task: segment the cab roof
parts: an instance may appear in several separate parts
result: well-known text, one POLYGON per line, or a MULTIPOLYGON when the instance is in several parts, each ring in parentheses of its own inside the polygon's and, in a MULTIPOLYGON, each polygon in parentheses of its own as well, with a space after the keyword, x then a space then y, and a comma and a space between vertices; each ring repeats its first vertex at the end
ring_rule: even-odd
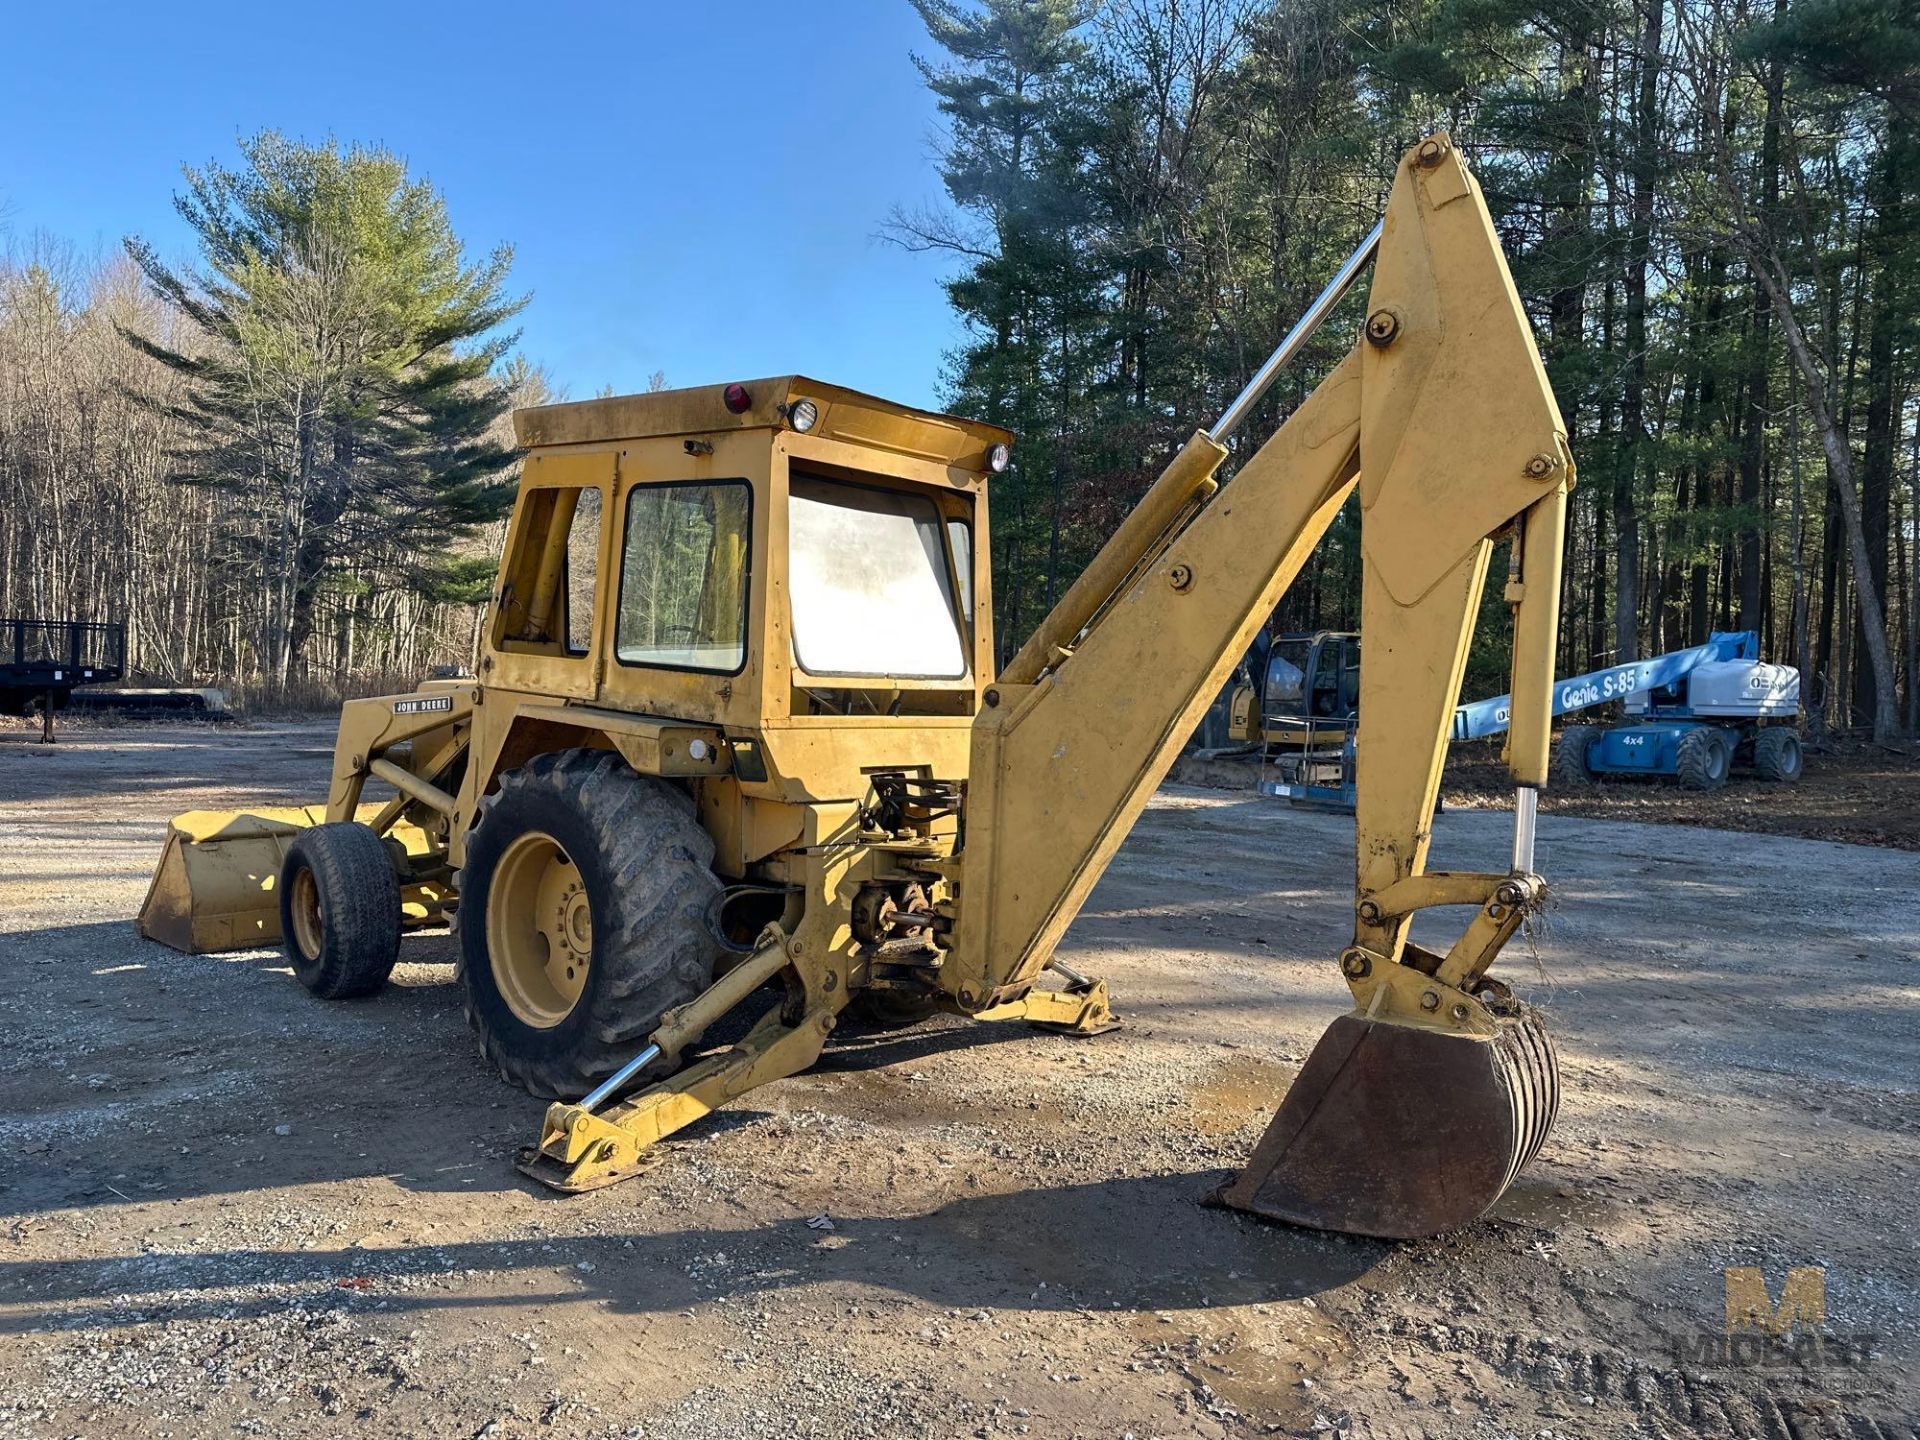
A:
POLYGON ((995 444, 1011 444, 1013 433, 997 426, 914 408, 796 375, 739 382, 746 393, 745 407, 736 414, 725 401, 729 385, 715 385, 526 408, 513 412, 518 444, 530 450, 648 438, 703 435, 753 429, 791 429, 789 410, 800 399, 812 400, 820 416, 808 434, 901 453, 970 470, 988 470, 987 452, 995 444))

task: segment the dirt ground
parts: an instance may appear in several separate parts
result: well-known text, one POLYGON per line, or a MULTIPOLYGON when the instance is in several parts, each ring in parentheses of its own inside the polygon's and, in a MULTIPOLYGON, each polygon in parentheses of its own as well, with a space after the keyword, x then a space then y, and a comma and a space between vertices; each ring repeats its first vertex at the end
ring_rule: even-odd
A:
MULTIPOLYGON (((1575 788, 1552 786, 1542 794, 1541 813, 1657 824, 1695 826, 1920 851, 1920 745, 1883 746, 1858 738, 1831 736, 1807 742, 1805 773, 1799 782, 1787 785, 1762 782, 1740 769, 1719 792, 1692 792, 1664 779, 1613 777, 1575 788)), ((1511 809, 1512 789, 1496 740, 1452 745, 1441 791, 1445 806, 1474 809, 1511 809)), ((1252 756, 1224 755, 1208 759, 1182 758, 1175 770, 1176 778, 1210 788, 1252 790, 1261 777, 1260 761, 1252 756)))
MULTIPOLYGON (((1920 852, 1920 746, 1883 747, 1860 739, 1833 737, 1809 742, 1803 779, 1791 785, 1767 784, 1737 770, 1723 790, 1709 793, 1691 792, 1669 782, 1622 777, 1576 789, 1551 788, 1541 803, 1551 813, 1595 818, 1711 826, 1724 829, 1884 846, 1920 852)), ((1510 791, 1495 743, 1456 745, 1450 756, 1444 791, 1445 803, 1478 806, 1508 804, 1510 791)))
MULTIPOLYGON (((1532 958, 1517 945, 1504 971, 1553 1013, 1567 1095, 1557 1130, 1491 1218, 1440 1240, 1397 1246, 1292 1230, 1198 1203, 1244 1156, 1343 992, 1333 965, 1350 903, 1351 821, 1234 793, 1171 786, 1157 798, 1068 938, 1066 959, 1110 979, 1128 1028, 1091 1041, 939 1021, 903 1033, 842 1033, 815 1072, 762 1090, 671 1143, 660 1167, 628 1185, 570 1200, 537 1190, 508 1166, 542 1107, 485 1072, 461 1018, 444 934, 409 939, 395 984, 373 1000, 328 1006, 304 996, 274 953, 188 958, 137 939, 130 926, 170 812, 311 799, 323 788, 329 726, 75 730, 51 750, 0 734, 0 1436, 387 1436, 1425 1436, 1912 1440, 1920 1400, 1920 1257, 1911 1208, 1920 1180, 1920 858, 1895 850, 1547 814, 1539 861, 1560 897, 1532 958), (1825 1358, 1767 1347, 1716 1359, 1727 1265, 1826 1268, 1825 1358)), ((1500 863, 1508 821, 1493 810, 1450 810, 1437 821, 1437 864, 1500 863)))

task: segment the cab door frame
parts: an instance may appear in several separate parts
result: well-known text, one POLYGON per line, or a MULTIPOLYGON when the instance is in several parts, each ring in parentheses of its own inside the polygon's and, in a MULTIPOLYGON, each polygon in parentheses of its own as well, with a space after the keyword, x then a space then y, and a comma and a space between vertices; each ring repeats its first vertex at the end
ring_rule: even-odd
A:
MULTIPOLYGON (((573 454, 533 454, 526 460, 514 514, 505 543, 482 667, 487 684, 529 693, 587 700, 597 699, 604 677, 610 622, 609 584, 614 554, 613 499, 619 480, 619 457, 613 450, 573 454), (568 645, 567 620, 562 617, 556 638, 543 640, 514 639, 509 632, 515 616, 524 614, 529 597, 519 593, 538 564, 529 547, 546 547, 554 512, 531 501, 542 491, 593 490, 599 495, 600 510, 592 616, 586 650, 577 652, 568 645)), ((558 584, 570 605, 564 558, 558 584)), ((574 511, 566 516, 570 528, 574 511)))

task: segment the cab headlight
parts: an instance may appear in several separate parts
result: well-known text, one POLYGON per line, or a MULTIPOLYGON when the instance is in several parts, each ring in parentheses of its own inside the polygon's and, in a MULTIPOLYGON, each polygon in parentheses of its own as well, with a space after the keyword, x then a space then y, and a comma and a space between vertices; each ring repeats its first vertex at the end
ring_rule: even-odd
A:
POLYGON ((818 405, 810 399, 803 398, 793 401, 788 410, 788 421, 796 431, 803 433, 811 431, 817 423, 819 416, 818 405))
POLYGON ((987 458, 990 470, 994 473, 1004 473, 1007 469, 1010 462, 1010 448, 1004 443, 996 443, 989 449, 987 458))

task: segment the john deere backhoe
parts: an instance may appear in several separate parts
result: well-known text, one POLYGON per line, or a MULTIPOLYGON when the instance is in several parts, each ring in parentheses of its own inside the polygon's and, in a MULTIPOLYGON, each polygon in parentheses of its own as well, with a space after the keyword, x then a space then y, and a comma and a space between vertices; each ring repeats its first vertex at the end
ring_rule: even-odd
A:
POLYGON ((299 980, 323 998, 367 994, 389 975, 403 928, 452 918, 468 1017, 491 1064, 552 1104, 523 1168, 566 1191, 631 1175, 651 1145, 738 1095, 811 1066, 848 1005, 894 1023, 942 1010, 1087 1034, 1112 1027, 1106 988, 1054 959, 1055 948, 1205 708, 1351 493, 1362 510, 1364 658, 1353 941, 1337 958, 1355 1005, 1319 1042, 1225 1202, 1301 1224, 1383 1236, 1425 1236, 1469 1222, 1493 1204, 1546 1137, 1558 1098, 1554 1052, 1536 1020, 1488 970, 1546 891, 1532 864, 1535 791, 1545 780, 1564 511, 1572 473, 1563 427, 1479 190, 1447 138, 1433 136, 1403 159, 1382 222, 1219 422, 1192 438, 1009 665, 993 673, 987 498, 1012 436, 796 377, 545 407, 515 417, 527 458, 476 678, 344 706, 325 810, 178 817, 141 918, 144 933, 189 951, 283 943, 299 980), (1518 795, 1511 863, 1484 873, 1427 873, 1429 816, 1492 548, 1504 538, 1514 630, 1510 764, 1518 795), (1227 445, 1267 386, 1370 261, 1367 320, 1350 353, 1264 445, 1227 445), (710 1025, 765 992, 764 1011, 734 1044, 700 1052, 710 1025), (1450 944, 1410 940, 1414 916, 1448 906, 1462 919, 1450 944), (362 805, 370 779, 393 797, 362 805))

